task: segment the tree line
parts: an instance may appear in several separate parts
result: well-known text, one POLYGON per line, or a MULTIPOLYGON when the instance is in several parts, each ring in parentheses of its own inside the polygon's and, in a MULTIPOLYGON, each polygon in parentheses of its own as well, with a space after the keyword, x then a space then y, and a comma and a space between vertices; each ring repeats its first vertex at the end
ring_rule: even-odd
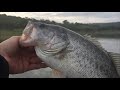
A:
POLYGON ((54 21, 46 20, 43 19, 39 20, 34 19, 30 18, 24 18, 13 16, 8 16, 5 14, 1 14, 0 17, 0 29, 6 29, 10 30, 15 29, 24 29, 26 25, 29 20, 38 21, 45 23, 52 24, 60 25, 70 29, 74 31, 81 32, 95 32, 107 30, 114 30, 112 31, 116 30, 120 30, 120 22, 106 23, 99 23, 85 24, 79 23, 75 22, 77 23, 72 23, 66 20, 65 19, 62 23, 58 23, 54 21))

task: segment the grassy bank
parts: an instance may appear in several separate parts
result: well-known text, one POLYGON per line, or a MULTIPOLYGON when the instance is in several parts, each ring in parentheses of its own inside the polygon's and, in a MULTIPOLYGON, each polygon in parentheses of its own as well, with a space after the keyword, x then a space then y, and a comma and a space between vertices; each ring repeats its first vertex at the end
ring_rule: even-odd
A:
POLYGON ((11 37, 12 36, 18 36, 22 34, 22 29, 16 29, 14 30, 0 30, 0 42, 5 40, 11 37))

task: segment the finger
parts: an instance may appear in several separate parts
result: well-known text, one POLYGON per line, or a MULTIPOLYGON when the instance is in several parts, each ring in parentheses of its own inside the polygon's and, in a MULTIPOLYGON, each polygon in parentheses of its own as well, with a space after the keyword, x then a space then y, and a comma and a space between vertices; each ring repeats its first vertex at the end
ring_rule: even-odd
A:
POLYGON ((35 52, 31 52, 30 56, 32 57, 30 58, 38 58, 39 59, 35 52))
POLYGON ((20 49, 23 55, 28 56, 32 58, 33 57, 37 57, 34 47, 24 47, 20 48, 20 49))
POLYGON ((29 70, 40 69, 41 66, 37 64, 32 64, 29 66, 29 70))
POLYGON ((40 68, 44 68, 48 67, 44 64, 42 63, 40 64, 32 64, 29 66, 29 70, 40 69, 40 68))
POLYGON ((36 44, 34 40, 30 37, 26 36, 24 34, 20 37, 22 38, 19 40, 21 46, 24 47, 36 46, 36 44))
POLYGON ((35 50, 33 46, 29 46, 31 47, 24 47, 23 50, 31 54, 36 52, 35 51, 35 50))
POLYGON ((30 51, 35 52, 34 46, 29 47, 27 48, 29 52, 30 51))
POLYGON ((39 63, 43 62, 41 60, 40 61, 38 57, 33 57, 33 58, 29 60, 31 64, 39 63))
POLYGON ((42 63, 43 61, 37 57, 32 58, 34 59, 29 60, 31 64, 33 64, 42 63))
POLYGON ((40 68, 44 68, 48 67, 44 62, 40 64, 40 68))

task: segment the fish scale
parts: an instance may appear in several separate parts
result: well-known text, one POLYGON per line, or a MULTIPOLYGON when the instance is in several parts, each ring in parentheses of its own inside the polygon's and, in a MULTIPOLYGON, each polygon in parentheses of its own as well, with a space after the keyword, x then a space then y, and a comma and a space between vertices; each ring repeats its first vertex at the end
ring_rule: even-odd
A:
MULTIPOLYGON (((73 31, 58 25, 47 24, 39 22, 33 22, 29 21, 27 26, 31 25, 31 23, 33 27, 36 31, 35 35, 35 39, 31 36, 32 34, 27 35, 28 37, 32 37, 33 38, 29 38, 32 44, 33 42, 34 44, 35 40, 38 42, 37 45, 34 45, 37 56, 41 59, 49 66, 53 69, 54 69, 60 72, 64 77, 71 78, 118 78, 119 76, 117 72, 116 68, 114 64, 113 59, 108 52, 105 51, 95 39, 91 39, 91 37, 89 36, 83 36, 73 31), (49 52, 48 54, 47 51, 43 51, 46 49, 44 48, 50 49, 46 47, 49 46, 50 44, 52 48, 52 51, 48 50, 49 52), (48 42, 48 37, 51 38, 54 38, 53 42, 52 39, 48 42), (48 33, 55 33, 53 34, 56 34, 54 36, 48 33), (40 24, 44 25, 44 28, 43 26, 42 28, 40 24), (48 34, 48 36, 46 35, 47 32, 48 34), (58 42, 57 44, 55 43, 58 42), (56 49, 57 47, 57 51, 56 49), (47 44, 44 44, 45 43, 47 44), (55 46, 52 46, 53 45, 55 46)), ((26 35, 25 31, 27 30, 28 33, 28 28, 26 29, 24 29, 24 33, 22 34, 26 35)), ((33 29, 31 33, 35 32, 34 31, 33 29)), ((29 32, 31 31, 30 29, 29 32)), ((119 66, 118 64, 117 66, 119 66)))

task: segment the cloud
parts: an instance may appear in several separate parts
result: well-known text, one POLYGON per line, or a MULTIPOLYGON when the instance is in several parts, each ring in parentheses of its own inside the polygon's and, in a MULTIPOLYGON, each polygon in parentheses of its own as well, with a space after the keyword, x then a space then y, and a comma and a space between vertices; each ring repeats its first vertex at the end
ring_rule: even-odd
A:
POLYGON ((0 14, 5 14, 15 16, 25 17, 39 19, 37 20, 41 19, 45 19, 52 20, 59 22, 62 22, 64 20, 68 20, 69 22, 73 22, 88 23, 99 23, 104 22, 102 23, 109 22, 116 22, 120 21, 120 12, 0 12, 0 14))

